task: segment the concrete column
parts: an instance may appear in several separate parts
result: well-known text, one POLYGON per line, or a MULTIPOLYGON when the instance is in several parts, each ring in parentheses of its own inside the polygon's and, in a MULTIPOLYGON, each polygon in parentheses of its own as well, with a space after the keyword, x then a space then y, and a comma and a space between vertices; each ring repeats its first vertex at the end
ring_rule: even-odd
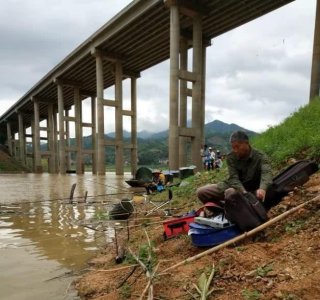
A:
MULTIPOLYGON (((187 81, 185 80, 181 80, 180 83, 180 127, 187 127, 187 81)), ((187 70, 188 66, 188 40, 183 38, 181 41, 180 56, 180 70, 187 70)), ((186 166, 187 162, 186 143, 188 139, 187 137, 180 136, 179 139, 179 167, 186 166)))
POLYGON ((18 112, 18 116, 19 132, 19 148, 20 160, 24 166, 26 163, 26 147, 25 132, 25 128, 23 120, 23 114, 20 112, 18 112))
POLYGON ((131 122, 131 142, 132 146, 131 153, 131 173, 134 177, 135 176, 137 169, 138 156, 137 149, 137 82, 136 78, 132 77, 131 80, 131 109, 132 113, 131 122))
POLYGON ((82 108, 81 103, 80 92, 79 88, 74 88, 74 95, 75 115, 75 126, 76 146, 77 150, 76 157, 76 173, 79 174, 83 174, 84 170, 84 167, 82 153, 82 140, 83 136, 82 123, 82 108))
POLYGON ((315 25, 314 36, 313 52, 312 63, 311 77, 310 90, 310 102, 315 97, 319 96, 320 86, 320 0, 317 0, 316 13, 315 25))
MULTIPOLYGON (((69 118, 69 110, 68 108, 64 110, 65 116, 66 117, 64 123, 65 125, 65 147, 68 148, 70 147, 70 124, 68 119, 66 119, 68 116, 69 118)), ((66 169, 69 170, 71 169, 71 152, 66 150, 66 169)))
POLYGON ((31 133, 32 137, 31 138, 32 142, 31 140, 32 148, 32 165, 34 170, 36 169, 35 158, 35 127, 34 123, 35 124, 34 120, 35 119, 31 120, 31 133))
POLYGON ((57 173, 59 172, 58 165, 59 167, 59 152, 58 135, 58 125, 57 116, 58 112, 56 106, 53 111, 53 123, 54 139, 54 143, 55 161, 55 168, 54 172, 57 173))
POLYGON ((201 79, 202 75, 202 35, 201 16, 198 15, 193 18, 193 71, 196 76, 196 80, 193 84, 192 95, 192 126, 195 132, 195 136, 192 140, 192 160, 194 165, 196 165, 197 169, 201 171, 202 163, 200 155, 201 143, 201 117, 202 113, 201 104, 201 97, 202 83, 201 79))
POLYGON ((17 142, 18 142, 15 138, 14 136, 13 145, 13 157, 18 160, 19 158, 18 159, 17 146, 17 142))
POLYGON ((93 174, 97 174, 97 142, 96 123, 97 120, 96 115, 96 99, 95 97, 91 97, 91 114, 92 132, 92 147, 93 151, 92 158, 92 172, 93 174))
POLYGON ((205 96, 206 92, 205 93, 206 87, 206 49, 207 49, 205 45, 203 45, 202 54, 202 76, 201 95, 201 122, 200 120, 201 127, 201 138, 200 142, 201 144, 205 144, 205 132, 204 128, 205 122, 205 106, 206 100, 205 96))
POLYGON ((117 61, 115 65, 116 66, 115 75, 115 99, 117 104, 115 108, 115 120, 116 124, 115 125, 116 132, 115 136, 116 144, 115 150, 116 149, 115 155, 116 163, 115 161, 116 167, 116 175, 123 175, 124 172, 123 167, 123 116, 122 112, 123 108, 123 90, 122 81, 123 75, 122 66, 121 62, 117 61))
POLYGON ((7 135, 8 149, 11 156, 13 155, 13 144, 12 146, 13 142, 11 128, 11 123, 9 122, 7 122, 7 135))
POLYGON ((179 165, 179 144, 178 111, 179 89, 179 80, 178 76, 179 70, 179 54, 180 32, 179 10, 177 6, 174 5, 170 7, 170 81, 169 112, 169 167, 172 171, 178 169, 179 165))
POLYGON ((60 174, 65 174, 66 172, 66 159, 65 138, 65 134, 64 113, 64 106, 63 91, 63 87, 62 85, 58 83, 57 85, 58 95, 58 104, 59 124, 59 168, 60 174))
POLYGON ((55 173, 56 171, 56 165, 55 167, 56 159, 56 155, 54 137, 54 133, 55 135, 54 128, 54 111, 53 104, 51 103, 49 104, 48 105, 48 117, 47 121, 48 129, 48 146, 50 154, 48 166, 49 167, 48 169, 49 173, 55 173))
POLYGON ((103 61, 101 55, 97 53, 96 56, 96 70, 97 92, 97 130, 97 140, 98 138, 97 145, 97 175, 105 175, 105 148, 104 125, 104 107, 103 102, 104 98, 104 94, 103 71, 103 61))
POLYGON ((41 153, 40 150, 40 122, 39 107, 39 103, 38 101, 34 99, 33 101, 34 103, 34 135, 33 133, 34 141, 33 147, 34 149, 33 153, 34 155, 34 163, 35 167, 34 172, 37 173, 42 173, 41 153))

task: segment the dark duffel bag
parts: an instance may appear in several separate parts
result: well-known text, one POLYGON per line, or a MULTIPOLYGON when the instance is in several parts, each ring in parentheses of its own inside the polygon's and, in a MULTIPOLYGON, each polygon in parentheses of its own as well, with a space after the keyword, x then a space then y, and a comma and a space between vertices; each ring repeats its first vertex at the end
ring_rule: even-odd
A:
POLYGON ((273 179, 272 186, 271 184, 267 190, 266 195, 264 202, 264 207, 268 210, 279 203, 281 199, 296 187, 304 184, 309 180, 309 176, 318 171, 318 166, 315 162, 308 160, 301 160, 291 165, 284 170, 275 177, 273 179))
POLYGON ((237 225, 241 231, 247 231, 252 229, 258 226, 267 221, 268 217, 265 209, 261 202, 253 194, 248 192, 244 194, 237 192, 233 193, 225 199, 225 211, 227 219, 231 222, 237 225))

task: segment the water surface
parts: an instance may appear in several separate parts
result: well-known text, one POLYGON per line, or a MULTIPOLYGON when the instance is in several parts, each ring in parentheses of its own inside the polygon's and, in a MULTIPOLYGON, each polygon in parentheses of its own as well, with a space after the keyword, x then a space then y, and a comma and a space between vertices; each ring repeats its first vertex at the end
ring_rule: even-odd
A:
POLYGON ((0 271, 0 282, 1 298, 14 300, 41 299, 78 299, 70 284, 74 278, 69 274, 77 274, 86 267, 86 262, 108 243, 112 241, 112 229, 103 232, 90 229, 81 225, 109 209, 114 202, 126 197, 132 197, 132 190, 124 181, 132 176, 128 173, 121 177, 108 172, 106 176, 95 176, 90 174, 78 175, 74 174, 66 175, 40 174, 0 174, 0 271), (71 186, 76 184, 72 202, 70 200, 71 186))

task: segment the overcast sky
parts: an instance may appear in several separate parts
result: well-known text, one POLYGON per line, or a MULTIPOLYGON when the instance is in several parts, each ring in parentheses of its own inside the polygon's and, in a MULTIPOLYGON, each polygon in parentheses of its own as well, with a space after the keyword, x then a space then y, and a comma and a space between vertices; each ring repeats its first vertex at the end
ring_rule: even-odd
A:
MULTIPOLYGON (((316 0, 297 0, 277 10, 212 40, 212 46, 207 49, 206 106, 206 123, 217 119, 227 123, 235 123, 245 128, 259 132, 279 123, 300 107, 308 103, 310 79, 316 0)), ((6 111, 36 83, 67 55, 117 13, 132 1, 127 0, 7 0, 1 2, 0 17, 0 116, 6 111)), ((169 66, 168 61, 143 72, 138 82, 138 131, 145 130, 157 132, 168 128, 169 66)), ((128 102, 129 92, 125 84, 124 88, 125 106, 128 102)), ((106 123, 106 132, 114 131, 114 126, 106 123)), ((128 117, 125 119, 125 129, 130 130, 128 117)), ((113 90, 109 89, 106 94, 113 94, 113 90)))

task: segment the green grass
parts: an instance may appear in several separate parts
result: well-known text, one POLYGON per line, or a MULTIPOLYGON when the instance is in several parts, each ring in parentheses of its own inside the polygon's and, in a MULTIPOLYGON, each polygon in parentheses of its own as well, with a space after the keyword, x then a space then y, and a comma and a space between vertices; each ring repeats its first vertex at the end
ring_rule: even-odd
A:
POLYGON ((260 135, 253 138, 252 141, 253 146, 265 152, 271 159, 275 167, 283 166, 290 158, 301 159, 310 158, 319 161, 320 155, 320 124, 319 120, 320 110, 320 98, 315 98, 311 103, 297 110, 277 126, 271 127, 260 135))
POLYGON ((285 224, 285 231, 290 234, 295 234, 301 230, 304 226, 306 222, 306 220, 298 219, 293 221, 292 221, 285 224))
POLYGON ((242 292, 242 295, 245 300, 256 300, 261 299, 261 293, 257 290, 253 289, 249 289, 245 288, 242 292))
POLYGON ((272 264, 270 264, 260 267, 259 266, 256 270, 256 275, 261 277, 265 277, 269 272, 273 270, 273 268, 272 264))

